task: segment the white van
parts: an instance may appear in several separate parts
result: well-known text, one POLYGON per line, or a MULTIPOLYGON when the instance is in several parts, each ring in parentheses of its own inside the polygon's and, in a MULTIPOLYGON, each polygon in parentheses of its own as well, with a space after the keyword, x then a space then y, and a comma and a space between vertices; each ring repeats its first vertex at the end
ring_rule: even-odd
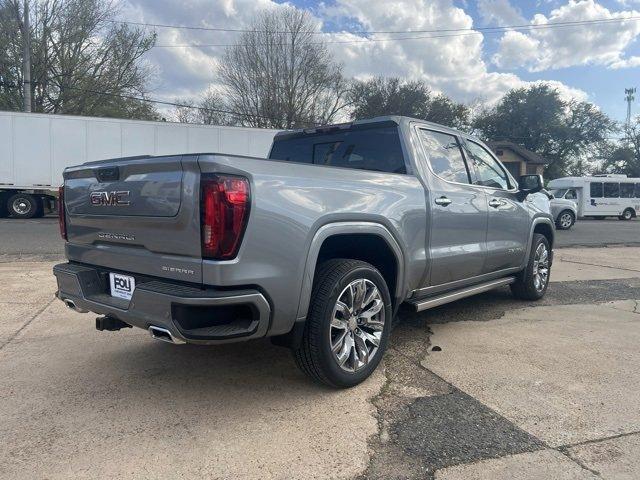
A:
POLYGON ((613 174, 579 177, 564 177, 549 181, 548 188, 555 197, 573 200, 577 203, 579 218, 616 216, 622 220, 629 220, 637 216, 640 211, 640 178, 630 178, 625 175, 613 174))

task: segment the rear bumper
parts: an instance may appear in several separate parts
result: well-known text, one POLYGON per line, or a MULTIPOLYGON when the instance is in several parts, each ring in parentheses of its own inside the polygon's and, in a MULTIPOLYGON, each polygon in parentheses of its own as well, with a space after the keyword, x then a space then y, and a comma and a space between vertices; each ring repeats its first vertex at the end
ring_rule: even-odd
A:
POLYGON ((203 344, 216 344, 264 337, 269 327, 271 312, 269 303, 259 290, 230 290, 202 289, 168 281, 146 278, 136 279, 136 286, 131 301, 111 297, 108 292, 108 282, 105 269, 76 263, 64 263, 54 266, 53 272, 57 279, 58 289, 56 296, 62 301, 71 300, 78 308, 116 318, 130 325, 146 329, 153 326, 168 330, 175 339, 180 342, 203 344))

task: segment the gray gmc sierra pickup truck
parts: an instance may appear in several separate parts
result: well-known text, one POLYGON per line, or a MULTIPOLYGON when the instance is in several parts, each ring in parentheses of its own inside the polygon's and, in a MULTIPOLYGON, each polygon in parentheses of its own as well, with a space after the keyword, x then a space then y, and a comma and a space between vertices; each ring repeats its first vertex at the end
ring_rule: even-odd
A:
POLYGON ((508 284, 519 299, 539 300, 548 288, 554 237, 554 222, 538 175, 522 176, 517 183, 484 144, 477 139, 439 125, 404 117, 381 117, 351 123, 281 133, 276 136, 268 159, 208 153, 158 157, 135 157, 89 163, 65 169, 60 198, 60 226, 68 262, 55 266, 59 298, 75 311, 99 313, 95 326, 100 330, 117 330, 131 326, 147 329, 154 338, 173 343, 215 344, 268 337, 292 349, 297 365, 315 380, 337 387, 350 387, 366 379, 380 362, 388 342, 393 317, 403 302, 420 311, 508 284))

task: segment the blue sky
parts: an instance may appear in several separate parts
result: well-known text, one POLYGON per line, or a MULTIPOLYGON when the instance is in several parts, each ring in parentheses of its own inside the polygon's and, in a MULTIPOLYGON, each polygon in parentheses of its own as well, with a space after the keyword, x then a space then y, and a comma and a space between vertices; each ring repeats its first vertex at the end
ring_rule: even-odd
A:
MULTIPOLYGON (((440 91, 457 100, 475 104, 493 104, 511 88, 542 81, 549 82, 565 95, 593 102, 616 120, 623 120, 625 115, 624 88, 640 85, 640 0, 327 0, 323 2, 308 0, 290 0, 288 4, 311 12, 329 42, 355 42, 351 44, 333 44, 328 47, 347 75, 360 78, 382 75, 424 80, 436 91, 440 91), (443 38, 403 41, 390 40, 394 35, 363 35, 357 30, 461 30, 509 25, 550 24, 561 22, 594 22, 600 22, 560 28, 541 28, 533 30, 504 30, 443 38)), ((284 8, 281 0, 121 0, 123 7, 120 16, 128 20, 187 25, 247 28, 256 14, 265 9, 284 8)), ((196 97, 209 88, 217 89, 216 69, 224 48, 157 48, 150 53, 148 60, 156 69, 155 93, 165 99, 196 97)), ((160 29, 158 43, 164 45, 209 42, 234 43, 238 34, 160 29)), ((635 110, 640 114, 640 101, 635 110)))

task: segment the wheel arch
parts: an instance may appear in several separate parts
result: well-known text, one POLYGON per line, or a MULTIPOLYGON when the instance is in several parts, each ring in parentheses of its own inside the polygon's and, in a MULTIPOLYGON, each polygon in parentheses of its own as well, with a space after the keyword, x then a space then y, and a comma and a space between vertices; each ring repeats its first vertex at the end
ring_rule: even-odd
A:
POLYGON ((555 235, 555 228, 552 220, 545 217, 534 218, 531 227, 527 247, 526 255, 522 267, 525 268, 528 263, 531 252, 531 248, 533 241, 534 234, 538 233, 543 235, 547 238, 551 250, 553 251, 555 235))
POLYGON ((317 230, 312 239, 307 255, 297 315, 297 321, 304 321, 309 307, 315 272, 319 262, 332 258, 351 258, 366 261, 380 270, 388 285, 392 299, 394 308, 400 303, 404 286, 404 274, 405 270, 404 255, 400 245, 390 231, 384 225, 373 222, 337 222, 324 225, 317 230), (391 279, 393 284, 389 285, 391 279))

